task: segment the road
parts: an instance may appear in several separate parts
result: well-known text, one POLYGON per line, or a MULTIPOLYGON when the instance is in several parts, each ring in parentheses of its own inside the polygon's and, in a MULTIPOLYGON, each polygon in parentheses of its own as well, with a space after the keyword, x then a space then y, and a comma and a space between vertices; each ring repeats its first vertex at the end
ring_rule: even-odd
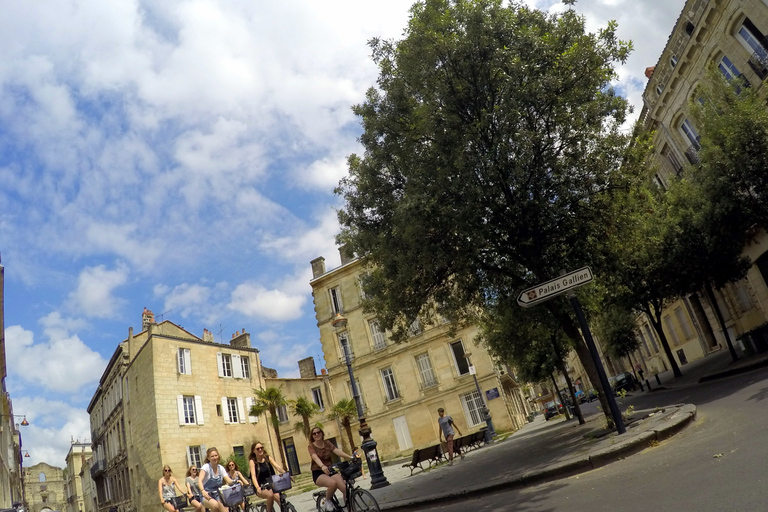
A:
MULTIPOLYGON (((669 440, 626 459, 585 474, 522 490, 487 494, 476 500, 462 500, 450 505, 423 507, 424 511, 464 512, 468 510, 492 512, 511 511, 549 512, 608 511, 612 512, 653 511, 752 511, 768 509, 768 418, 768 368, 706 383, 648 393, 636 393, 626 399, 626 405, 634 405, 639 409, 674 403, 692 403, 698 407, 698 419, 689 427, 669 440)), ((598 403, 594 402, 585 406, 586 413, 598 403)))

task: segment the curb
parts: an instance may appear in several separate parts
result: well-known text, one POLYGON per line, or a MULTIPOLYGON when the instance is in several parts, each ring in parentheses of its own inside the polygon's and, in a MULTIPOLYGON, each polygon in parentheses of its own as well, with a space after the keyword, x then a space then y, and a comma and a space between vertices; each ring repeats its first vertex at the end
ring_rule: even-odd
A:
POLYGON ((590 454, 538 469, 530 470, 495 483, 477 485, 460 490, 422 498, 380 503, 381 510, 404 512, 421 510, 425 505, 434 506, 446 503, 454 503, 458 500, 467 500, 476 498, 479 493, 491 493, 515 490, 569 477, 588 472, 647 449, 655 441, 660 442, 673 436, 685 428, 696 419, 697 406, 690 404, 680 404, 666 408, 679 407, 667 417, 649 420, 661 424, 650 428, 645 432, 639 433, 626 440, 590 454))
POLYGON ((707 375, 700 378, 698 382, 701 383, 736 375, 749 372, 758 369, 768 366, 768 358, 765 359, 742 365, 720 372, 707 375))

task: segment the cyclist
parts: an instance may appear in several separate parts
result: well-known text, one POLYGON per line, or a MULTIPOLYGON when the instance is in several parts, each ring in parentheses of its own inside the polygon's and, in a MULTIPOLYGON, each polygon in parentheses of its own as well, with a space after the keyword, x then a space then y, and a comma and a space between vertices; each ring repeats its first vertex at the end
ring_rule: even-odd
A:
POLYGON ((224 483, 230 485, 234 482, 227 474, 225 468, 218 463, 220 459, 218 451, 215 447, 211 447, 206 452, 205 464, 200 468, 198 480, 198 484, 202 489, 203 503, 206 508, 218 512, 227 512, 227 508, 223 503, 220 496, 219 489, 224 483))
POLYGON ((275 500, 280 501, 279 493, 275 493, 270 489, 264 489, 265 484, 269 482, 272 475, 286 473, 283 469, 266 451, 262 443, 258 441, 252 444, 249 462, 250 474, 253 480, 255 490, 257 495, 266 500, 266 508, 267 512, 273 512, 273 504, 275 500))
POLYGON ((160 478, 158 482, 158 490, 161 502, 166 510, 173 512, 177 510, 174 501, 176 497, 176 488, 182 494, 188 494, 182 488, 176 478, 172 474, 171 468, 166 464, 163 468, 163 477, 160 478))
POLYGON ((187 471, 185 481, 187 485, 189 492, 188 496, 190 505, 194 506, 195 512, 200 512, 204 510, 202 494, 198 485, 198 470, 196 466, 192 464, 187 471))
POLYGON ((334 511, 335 507, 331 499, 337 489, 341 491, 343 495, 346 495, 346 485, 342 476, 338 472, 333 475, 329 475, 329 467, 332 463, 331 456, 333 454, 348 459, 352 459, 352 456, 348 455, 328 441, 324 439, 324 432, 321 428, 316 426, 312 429, 311 434, 312 440, 308 447, 309 454, 312 461, 311 466, 313 479, 315 484, 320 487, 326 487, 326 497, 325 506, 327 511, 334 511))
MULTIPOLYGON (((227 475, 235 482, 239 482, 244 487, 250 485, 248 481, 239 470, 235 461, 231 459, 226 463, 227 475)), ((245 510, 245 501, 239 504, 241 509, 245 510)))

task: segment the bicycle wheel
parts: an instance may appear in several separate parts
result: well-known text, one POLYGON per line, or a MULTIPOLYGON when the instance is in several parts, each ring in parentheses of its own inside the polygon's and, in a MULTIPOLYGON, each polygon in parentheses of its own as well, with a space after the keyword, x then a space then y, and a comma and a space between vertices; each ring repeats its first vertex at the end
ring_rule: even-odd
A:
POLYGON ((295 508, 292 504, 288 503, 287 503, 285 508, 281 508, 281 511, 279 512, 297 512, 295 508))
POLYGON ((323 495, 317 497, 316 502, 316 508, 318 512, 325 512, 325 503, 326 497, 323 495))
POLYGON ((380 512, 379 505, 371 493, 364 489, 359 488, 354 490, 353 497, 353 510, 357 512, 380 512))

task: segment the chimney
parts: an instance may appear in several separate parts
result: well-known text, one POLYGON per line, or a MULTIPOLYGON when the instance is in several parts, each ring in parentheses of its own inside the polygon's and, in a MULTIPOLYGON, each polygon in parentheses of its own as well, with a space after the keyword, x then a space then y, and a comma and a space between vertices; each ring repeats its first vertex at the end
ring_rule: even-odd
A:
POLYGON ((324 368, 322 368, 321 371, 321 375, 327 375, 327 370, 324 368))
POLYGON ((243 348, 251 348, 250 334, 246 333, 244 328, 242 332, 235 333, 230 341, 230 345, 234 347, 243 348))
POLYGON ((214 342, 214 338, 212 332, 207 329, 204 328, 202 340, 205 342, 213 343, 214 342))
POLYGON ((142 330, 147 330, 150 324, 155 324, 155 320, 154 315, 151 310, 148 310, 145 306, 142 315, 142 330))
POLYGON ((652 67, 647 67, 645 70, 645 76, 649 79, 651 78, 653 73, 655 69, 655 66, 650 66, 652 67))
POLYGON ((315 365, 314 358, 310 356, 304 359, 298 361, 298 363, 300 374, 300 378, 305 379, 311 379, 316 378, 316 369, 315 365))
POLYGON ((310 261, 312 270, 313 278, 316 278, 322 275, 326 272, 325 267, 325 261, 322 256, 310 261))
POLYGON ((346 244, 339 247, 339 252, 341 260, 341 265, 344 265, 355 259, 355 256, 351 249, 346 244))

